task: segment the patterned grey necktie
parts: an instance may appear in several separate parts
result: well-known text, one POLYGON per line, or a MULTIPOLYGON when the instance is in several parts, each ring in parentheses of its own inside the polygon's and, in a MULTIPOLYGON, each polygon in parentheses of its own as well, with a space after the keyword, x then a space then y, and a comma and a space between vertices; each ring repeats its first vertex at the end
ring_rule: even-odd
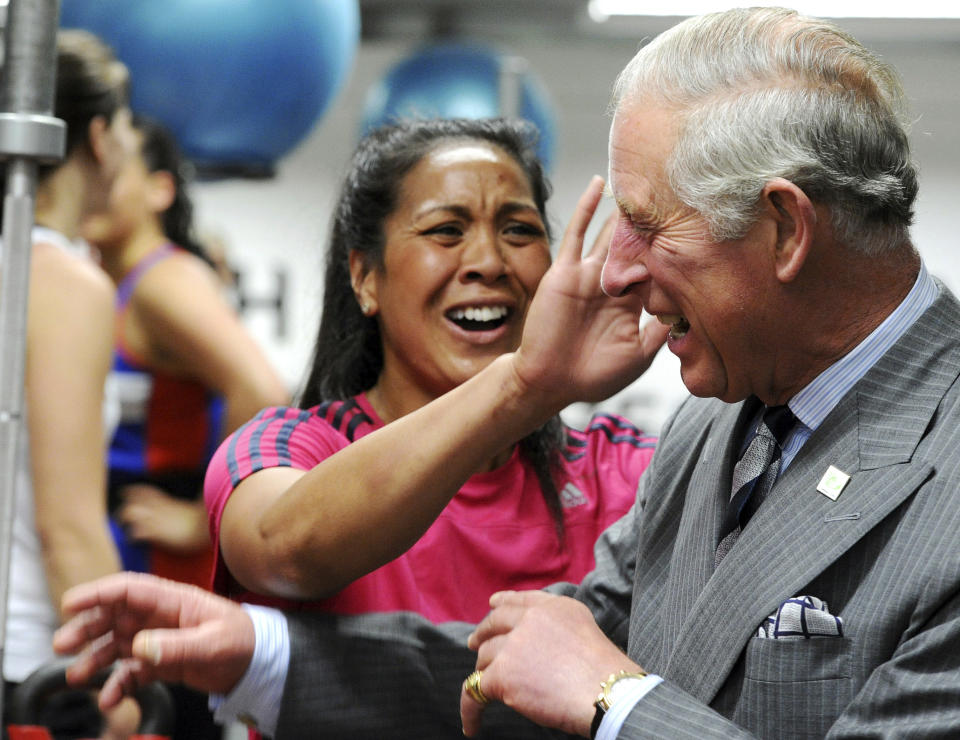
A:
POLYGON ((720 540, 715 553, 715 567, 729 553, 743 528, 768 494, 779 474, 783 443, 798 420, 786 405, 767 408, 753 438, 734 468, 731 497, 722 527, 720 540))

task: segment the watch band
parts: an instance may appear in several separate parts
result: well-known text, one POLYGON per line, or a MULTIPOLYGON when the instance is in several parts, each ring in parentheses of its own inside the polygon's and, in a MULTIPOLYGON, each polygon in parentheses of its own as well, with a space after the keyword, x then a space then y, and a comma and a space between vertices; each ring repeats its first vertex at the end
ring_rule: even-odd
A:
POLYGON ((636 672, 631 672, 622 670, 618 672, 610 675, 605 681, 601 682, 601 690, 595 702, 595 714, 590 729, 590 736, 591 740, 595 740, 597 734, 601 723, 605 715, 614 702, 611 696, 611 690, 616 683, 623 679, 642 679, 646 677, 648 673, 642 671, 636 672))

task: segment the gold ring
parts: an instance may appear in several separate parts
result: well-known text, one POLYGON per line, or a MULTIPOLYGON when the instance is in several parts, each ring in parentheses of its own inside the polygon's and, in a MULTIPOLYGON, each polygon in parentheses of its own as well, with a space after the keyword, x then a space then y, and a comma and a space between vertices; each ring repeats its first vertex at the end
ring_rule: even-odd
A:
POLYGON ((470 674, 465 680, 463 686, 468 695, 475 701, 482 706, 489 704, 490 700, 483 692, 481 688, 482 671, 478 670, 470 674))

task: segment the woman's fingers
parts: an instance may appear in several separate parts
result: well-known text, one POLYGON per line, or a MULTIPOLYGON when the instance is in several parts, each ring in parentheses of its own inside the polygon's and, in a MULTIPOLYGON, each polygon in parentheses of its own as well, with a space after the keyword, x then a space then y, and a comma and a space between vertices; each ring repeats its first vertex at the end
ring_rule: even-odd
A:
POLYGON ((575 262, 581 259, 585 234, 593 217, 603 192, 604 180, 598 176, 594 176, 579 199, 575 208, 574 213, 564 233, 557 255, 557 262, 570 261, 575 262))

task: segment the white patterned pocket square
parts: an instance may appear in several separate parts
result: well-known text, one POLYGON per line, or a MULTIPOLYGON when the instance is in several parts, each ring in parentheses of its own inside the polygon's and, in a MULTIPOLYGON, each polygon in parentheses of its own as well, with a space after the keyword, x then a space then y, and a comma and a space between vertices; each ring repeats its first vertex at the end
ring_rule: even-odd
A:
POLYGON ((762 638, 796 640, 817 637, 843 637, 843 622, 841 617, 830 614, 826 602, 811 596, 798 596, 786 600, 778 607, 777 611, 766 618, 758 629, 757 637, 762 638))

